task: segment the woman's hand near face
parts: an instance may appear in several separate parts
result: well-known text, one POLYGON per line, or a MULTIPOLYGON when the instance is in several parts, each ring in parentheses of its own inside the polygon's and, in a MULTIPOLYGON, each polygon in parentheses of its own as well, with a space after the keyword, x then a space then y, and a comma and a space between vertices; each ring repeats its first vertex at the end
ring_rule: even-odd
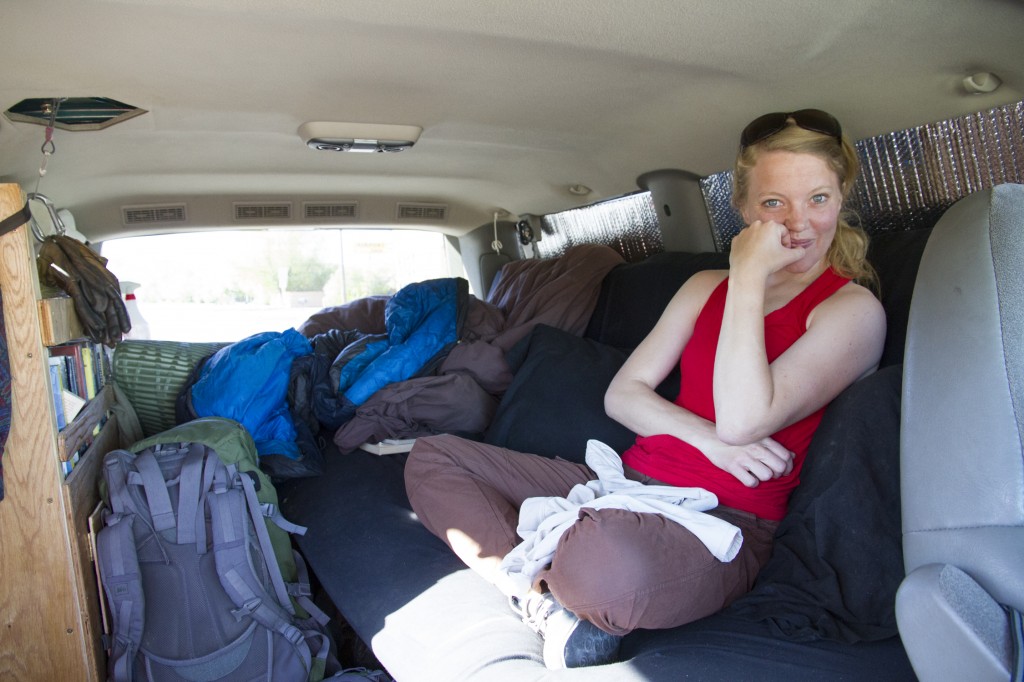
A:
POLYGON ((805 255, 805 248, 791 244, 789 230, 782 224, 772 221, 755 220, 732 240, 730 254, 730 271, 742 280, 749 278, 753 281, 764 282, 771 275, 800 260, 805 255))

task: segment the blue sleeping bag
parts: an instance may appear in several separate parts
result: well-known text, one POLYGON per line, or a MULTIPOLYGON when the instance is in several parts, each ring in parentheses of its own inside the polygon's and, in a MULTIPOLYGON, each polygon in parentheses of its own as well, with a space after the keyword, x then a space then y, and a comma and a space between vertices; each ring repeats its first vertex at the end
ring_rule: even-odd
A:
POLYGON ((293 328, 283 332, 262 332, 225 347, 209 358, 201 369, 199 378, 191 388, 192 407, 197 416, 215 416, 231 418, 243 424, 254 438, 259 455, 280 454, 296 460, 301 455, 296 440, 297 434, 287 403, 287 394, 291 365, 294 359, 312 353, 312 346, 306 338, 293 328))
POLYGON ((349 360, 341 370, 338 389, 347 404, 356 407, 363 403, 378 390, 388 384, 412 378, 433 358, 458 340, 459 316, 463 308, 460 304, 460 287, 465 287, 465 281, 457 278, 443 278, 416 283, 404 287, 388 300, 385 310, 386 339, 369 343, 362 352, 349 360))

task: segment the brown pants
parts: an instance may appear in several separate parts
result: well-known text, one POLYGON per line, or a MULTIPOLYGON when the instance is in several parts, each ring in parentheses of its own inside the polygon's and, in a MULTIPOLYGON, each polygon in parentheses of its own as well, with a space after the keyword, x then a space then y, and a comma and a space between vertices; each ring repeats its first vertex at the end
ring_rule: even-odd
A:
MULTIPOLYGON (((538 578, 562 605, 611 634, 624 634, 638 628, 665 628, 677 626, 716 612, 749 590, 758 571, 770 556, 776 522, 762 520, 749 513, 720 506, 709 513, 740 527, 744 539, 739 554, 726 564, 713 557, 700 540, 682 526, 659 515, 615 509, 580 511, 580 518, 560 539, 551 565, 538 578)), ((519 507, 526 498, 538 496, 566 496, 573 486, 597 478, 586 465, 527 454, 446 435, 419 438, 410 455, 405 470, 408 498, 422 523, 451 547, 467 565, 492 582, 502 558, 521 541, 516 532, 519 507)), ((627 467, 626 477, 646 483, 659 483, 627 467)))

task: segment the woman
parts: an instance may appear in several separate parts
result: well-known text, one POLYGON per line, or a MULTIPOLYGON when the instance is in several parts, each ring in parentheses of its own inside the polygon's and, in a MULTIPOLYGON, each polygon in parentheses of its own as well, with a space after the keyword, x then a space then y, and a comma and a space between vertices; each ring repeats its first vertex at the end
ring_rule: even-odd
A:
MULTIPOLYGON (((735 168, 733 201, 748 226, 732 241, 729 271, 700 271, 681 287, 648 337, 639 345, 614 378, 604 399, 608 414, 638 434, 637 443, 621 456, 627 478, 643 483, 704 488, 717 496, 720 505, 707 513, 734 524, 742 532, 743 544, 732 561, 718 561, 688 529, 658 516, 619 509, 585 510, 559 541, 552 562, 535 581, 536 593, 515 604, 545 637, 545 663, 554 668, 607 662, 615 656, 619 637, 636 628, 669 628, 712 614, 749 590, 759 569, 770 557, 772 538, 798 477, 812 436, 826 405, 846 387, 878 366, 885 334, 885 315, 879 302, 863 284, 874 285, 874 273, 865 261, 867 238, 843 219, 840 211, 859 171, 855 152, 834 117, 817 109, 762 115, 744 129, 735 168), (653 390, 678 362, 682 372, 680 395, 671 403, 653 390)), ((564 496, 575 485, 596 477, 586 465, 522 454, 446 436, 420 439, 407 462, 406 481, 412 506, 428 529, 442 537, 469 566, 494 582, 503 556, 520 541, 515 532, 519 508, 529 496, 564 496)))

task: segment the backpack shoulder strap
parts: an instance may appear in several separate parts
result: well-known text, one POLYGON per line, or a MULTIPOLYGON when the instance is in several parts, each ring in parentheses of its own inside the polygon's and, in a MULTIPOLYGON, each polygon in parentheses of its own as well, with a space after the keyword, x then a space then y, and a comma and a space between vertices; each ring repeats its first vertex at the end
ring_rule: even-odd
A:
POLYGON ((129 462, 134 459, 135 455, 129 451, 120 449, 108 452, 104 457, 103 462, 104 471, 103 478, 107 486, 107 492, 110 508, 116 513, 135 512, 135 505, 128 493, 129 462))
POLYGON ((198 443, 190 443, 179 477, 177 539, 179 545, 196 543, 198 553, 203 554, 206 550, 205 522, 203 512, 206 493, 212 483, 213 472, 208 463, 215 454, 203 445, 198 443), (210 469, 207 476, 204 469, 210 469))
POLYGON ((259 544, 266 561, 270 576, 278 601, 291 616, 295 615, 271 541, 265 520, 263 516, 263 509, 257 498, 253 480, 247 473, 239 473, 238 478, 241 484, 245 499, 248 513, 252 521, 259 544))
MULTIPOLYGON (((281 604, 267 592, 253 571, 246 542, 246 525, 251 520, 245 493, 234 485, 225 488, 221 483, 223 465, 219 464, 213 493, 208 499, 213 537, 214 558, 218 576, 227 594, 238 607, 237 616, 249 615, 265 627, 279 633, 294 645, 301 656, 307 671, 311 669, 312 656, 303 634, 291 621, 290 602, 285 591, 286 606, 281 604)), ((273 553, 264 557, 267 569, 280 575, 273 553)), ((265 523, 260 516, 253 527, 266 531, 265 523)))
POLYGON ((298 552, 293 549, 293 558, 295 562, 297 571, 297 578, 295 582, 287 584, 288 593, 309 615, 319 626, 325 626, 331 619, 312 601, 312 593, 308 570, 304 560, 298 552))
POLYGON ((166 482, 154 455, 151 450, 144 450, 135 457, 135 465, 144 488, 154 529, 158 532, 174 528, 176 524, 175 516, 168 491, 166 482))
POLYGON ((129 682, 132 678, 132 671, 135 655, 141 643, 144 623, 145 603, 133 530, 134 514, 113 514, 107 520, 108 525, 97 534, 97 558, 107 601, 114 615, 115 630, 112 641, 109 668, 112 682, 129 682))

